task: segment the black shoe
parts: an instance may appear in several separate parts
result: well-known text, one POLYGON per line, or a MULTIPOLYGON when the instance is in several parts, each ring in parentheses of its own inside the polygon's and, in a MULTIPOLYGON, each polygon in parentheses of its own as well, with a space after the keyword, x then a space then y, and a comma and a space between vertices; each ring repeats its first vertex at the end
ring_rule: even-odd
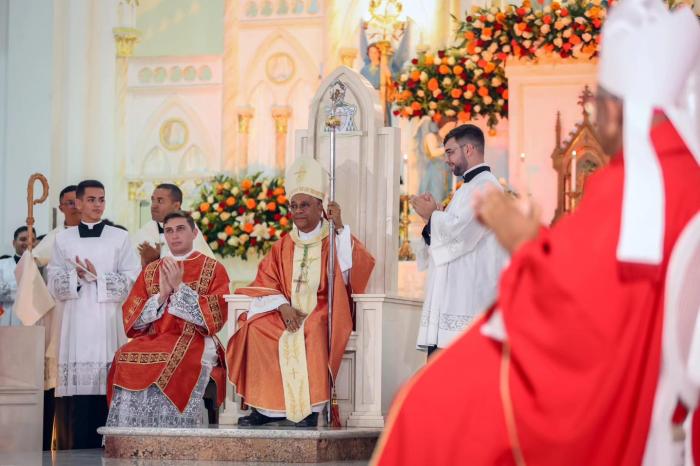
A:
POLYGON ((318 413, 314 412, 305 418, 302 421, 295 423, 296 428, 297 427, 317 427, 318 423, 318 413))
POLYGON ((279 422, 285 419, 281 417, 269 417, 264 415, 253 409, 251 414, 247 416, 241 417, 238 420, 238 426, 260 426, 268 424, 274 422, 279 422))

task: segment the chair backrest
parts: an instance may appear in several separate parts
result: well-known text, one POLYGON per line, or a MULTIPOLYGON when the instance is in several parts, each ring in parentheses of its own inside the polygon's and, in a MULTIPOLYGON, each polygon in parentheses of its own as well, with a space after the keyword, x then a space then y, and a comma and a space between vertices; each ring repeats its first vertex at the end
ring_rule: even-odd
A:
POLYGON ((675 245, 669 263, 666 280, 665 307, 663 347, 664 363, 670 371, 672 378, 679 388, 682 401, 691 409, 697 405, 700 386, 700 321, 699 317, 700 307, 700 211, 691 220, 685 228, 675 245))

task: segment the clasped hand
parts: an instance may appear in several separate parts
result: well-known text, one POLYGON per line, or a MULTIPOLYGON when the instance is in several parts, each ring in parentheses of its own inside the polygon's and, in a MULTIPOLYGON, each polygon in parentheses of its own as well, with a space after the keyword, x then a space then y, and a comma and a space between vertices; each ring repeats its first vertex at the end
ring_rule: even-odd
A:
POLYGON ((76 267, 76 271, 78 276, 81 280, 88 281, 92 281, 97 275, 96 269, 93 263, 89 259, 85 259, 85 262, 82 262, 80 258, 76 255, 75 262, 81 267, 76 267), (91 273, 92 277, 89 276, 87 272, 91 273))
POLYGON ((182 283, 184 272, 184 266, 182 262, 179 263, 171 257, 166 257, 162 259, 160 266, 159 285, 159 291, 160 297, 159 304, 164 303, 172 293, 176 291, 182 283))
POLYGON ((282 317, 284 324, 288 331, 293 333, 299 330, 306 316, 305 314, 288 304, 282 304, 278 309, 282 317))
POLYGON ((435 200, 431 193, 425 193, 412 196, 409 201, 415 211, 425 222, 429 221, 433 212, 437 210, 442 210, 442 206, 435 200))

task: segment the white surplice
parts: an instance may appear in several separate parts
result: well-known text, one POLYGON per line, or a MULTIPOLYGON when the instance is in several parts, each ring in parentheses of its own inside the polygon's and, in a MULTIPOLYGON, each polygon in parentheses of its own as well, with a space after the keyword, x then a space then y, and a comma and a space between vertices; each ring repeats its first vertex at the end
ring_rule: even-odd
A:
MULTIPOLYGON (((131 241, 138 254, 137 247, 144 242, 148 242, 152 246, 160 245, 161 258, 171 255, 169 249, 162 233, 159 233, 159 225, 156 221, 152 220, 143 225, 141 229, 130 235, 131 241)), ((193 250, 201 253, 211 258, 215 258, 213 253, 200 230, 195 226, 197 233, 193 243, 193 250)))
MULTIPOLYGON (((59 350, 56 396, 89 395, 105 395, 107 386, 106 381, 107 373, 115 352, 126 340, 123 324, 121 307, 140 271, 140 262, 129 240, 127 231, 105 225, 100 237, 80 237, 79 227, 70 227, 57 234, 48 271, 49 288, 55 299, 64 303, 59 350), (83 260, 88 259, 94 264, 98 279, 91 281, 79 279, 75 268, 68 260, 75 260, 76 256, 83 260)), ((92 230, 96 225, 87 225, 92 230)))
POLYGON ((23 324, 13 310, 17 287, 17 282, 15 276, 15 272, 16 266, 15 257, 10 257, 0 260, 0 305, 4 308, 4 313, 0 318, 0 326, 20 326, 23 324))
MULTIPOLYGON (((469 182, 464 184, 457 190, 445 211, 434 211, 430 220, 430 246, 422 239, 413 243, 420 271, 428 268, 428 275, 423 308, 417 341, 417 349, 425 350, 433 345, 443 349, 455 338, 481 313, 495 300, 501 270, 508 262, 508 254, 497 241, 494 234, 478 222, 471 204, 473 193, 490 185, 498 189, 502 189, 496 177, 488 170, 478 174, 469 182)), ((466 172, 479 168, 484 164, 472 168, 466 172)))

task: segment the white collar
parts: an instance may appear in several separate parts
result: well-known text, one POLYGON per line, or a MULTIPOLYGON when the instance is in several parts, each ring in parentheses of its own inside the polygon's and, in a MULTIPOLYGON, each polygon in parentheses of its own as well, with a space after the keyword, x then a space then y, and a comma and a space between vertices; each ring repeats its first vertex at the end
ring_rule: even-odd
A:
POLYGON ((308 232, 302 232, 301 230, 297 230, 298 232, 299 239, 306 241, 317 238, 321 233, 323 221, 322 219, 318 224, 312 231, 308 232))
POLYGON ((463 178, 467 173, 468 173, 480 167, 488 165, 484 162, 467 169, 462 175, 463 178))
POLYGON ((96 225, 102 222, 102 220, 98 221, 99 222, 89 223, 81 220, 81 223, 85 225, 90 229, 91 229, 96 225))
POLYGON ((171 253, 171 256, 177 261, 183 261, 189 258, 192 254, 196 252, 194 248, 187 253, 183 255, 175 255, 171 253))

